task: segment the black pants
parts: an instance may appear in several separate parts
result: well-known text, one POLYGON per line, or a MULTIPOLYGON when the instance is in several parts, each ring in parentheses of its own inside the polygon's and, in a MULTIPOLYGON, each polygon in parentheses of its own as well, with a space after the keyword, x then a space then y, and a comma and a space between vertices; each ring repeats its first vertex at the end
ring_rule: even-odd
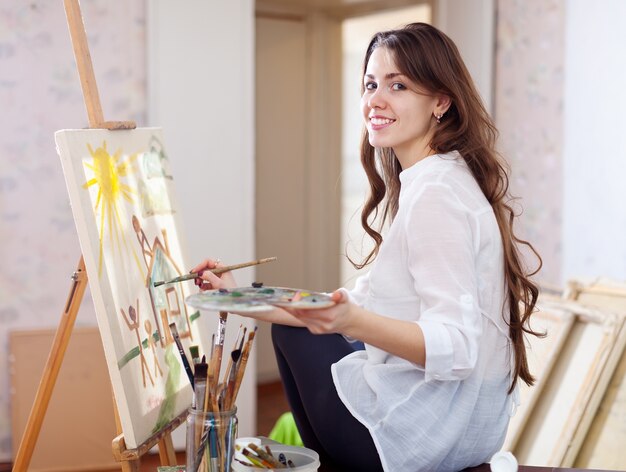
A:
POLYGON ((361 343, 348 343, 341 335, 314 335, 304 328, 296 328, 274 324, 272 328, 272 338, 280 373, 295 421, 305 446, 319 453, 321 465, 320 471, 357 472, 381 471, 382 467, 370 433, 347 409, 338 396, 331 375, 331 365, 348 354, 364 347, 361 343))

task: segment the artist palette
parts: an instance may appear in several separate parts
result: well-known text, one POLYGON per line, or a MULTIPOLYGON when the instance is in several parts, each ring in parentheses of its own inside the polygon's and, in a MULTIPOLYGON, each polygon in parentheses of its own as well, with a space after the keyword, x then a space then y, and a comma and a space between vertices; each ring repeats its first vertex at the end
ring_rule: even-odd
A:
POLYGON ((210 290, 191 295, 186 298, 186 303, 195 308, 206 310, 240 313, 250 313, 270 311, 274 306, 297 309, 312 309, 327 308, 336 304, 331 300, 331 295, 319 292, 314 292, 292 288, 254 286, 229 289, 210 290))

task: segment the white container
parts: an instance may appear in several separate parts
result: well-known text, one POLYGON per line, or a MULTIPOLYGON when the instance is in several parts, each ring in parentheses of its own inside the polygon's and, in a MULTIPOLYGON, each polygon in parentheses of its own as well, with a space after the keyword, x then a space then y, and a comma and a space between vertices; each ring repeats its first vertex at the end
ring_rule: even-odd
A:
MULTIPOLYGON (((268 444, 272 452, 272 455, 277 458, 280 453, 284 454, 286 458, 294 463, 295 467, 284 469, 285 471, 294 472, 317 472, 320 465, 319 457, 318 453, 310 449, 302 447, 290 446, 279 444, 268 444)), ((258 472, 264 470, 257 467, 244 465, 234 460, 231 467, 233 472, 258 472)))

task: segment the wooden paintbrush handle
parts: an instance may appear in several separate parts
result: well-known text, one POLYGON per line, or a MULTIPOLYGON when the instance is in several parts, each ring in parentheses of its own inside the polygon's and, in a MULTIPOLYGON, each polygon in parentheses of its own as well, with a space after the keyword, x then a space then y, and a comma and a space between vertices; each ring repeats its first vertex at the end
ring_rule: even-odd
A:
POLYGON ((257 328, 255 326, 255 330, 249 333, 248 339, 244 346, 238 368, 234 387, 233 391, 228 400, 228 408, 231 409, 234 407, 240 386, 242 382, 243 377, 252 346, 255 336, 257 328))
POLYGON ((218 275, 222 273, 237 269, 244 268, 269 262, 276 261, 278 257, 269 257, 271 258, 266 258, 248 262, 227 266, 211 269, 209 270, 214 274, 218 275))

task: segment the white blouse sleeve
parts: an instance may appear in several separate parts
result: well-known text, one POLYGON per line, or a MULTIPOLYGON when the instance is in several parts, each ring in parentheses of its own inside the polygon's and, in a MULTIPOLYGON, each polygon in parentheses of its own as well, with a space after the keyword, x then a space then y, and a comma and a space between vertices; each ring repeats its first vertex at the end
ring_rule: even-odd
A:
MULTIPOLYGON (((369 293, 369 282, 370 272, 368 271, 367 273, 358 277, 352 290, 348 290, 344 288, 339 289, 347 295, 350 302, 362 307, 364 306, 364 303, 369 293)), ((350 336, 342 335, 346 341, 352 343, 359 340, 350 336)))
POLYGON ((366 299, 369 293, 369 281, 370 273, 369 270, 366 274, 359 276, 356 280, 354 288, 352 290, 340 289, 347 294, 350 301, 351 302, 359 306, 363 307, 366 299))
POLYGON ((408 250, 408 268, 414 280, 414 286, 420 300, 420 316, 417 322, 423 331, 426 351, 425 380, 453 380, 467 378, 476 364, 482 330, 477 295, 478 291, 475 256, 477 252, 478 228, 477 219, 461 201, 450 187, 444 184, 426 184, 413 201, 406 219, 406 230, 408 250))

